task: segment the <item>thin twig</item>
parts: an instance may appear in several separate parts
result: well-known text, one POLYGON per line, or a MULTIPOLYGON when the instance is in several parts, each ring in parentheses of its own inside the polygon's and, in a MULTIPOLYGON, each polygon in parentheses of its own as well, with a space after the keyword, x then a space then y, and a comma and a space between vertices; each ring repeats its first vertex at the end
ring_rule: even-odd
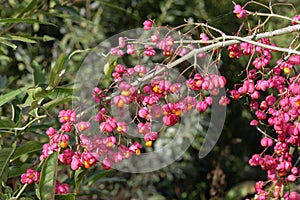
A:
MULTIPOLYGON (((166 65, 166 67, 158 70, 139 79, 133 83, 131 84, 134 86, 138 84, 139 82, 144 81, 142 82, 147 81, 151 79, 155 76, 160 74, 176 66, 186 60, 187 60, 195 55, 215 49, 241 43, 242 42, 248 42, 252 44, 273 50, 282 51, 282 52, 286 52, 289 54, 295 54, 300 55, 300 51, 295 51, 297 50, 283 48, 279 47, 275 47, 257 42, 250 39, 254 37, 252 36, 243 37, 233 36, 223 36, 223 37, 227 38, 231 38, 233 39, 221 42, 220 42, 199 48, 200 49, 195 49, 180 58, 173 62, 166 65)), ((256 40, 273 37, 289 33, 296 32, 300 32, 300 23, 299 25, 291 26, 280 29, 273 31, 257 34, 254 39, 256 40)))
MULTIPOLYGON (((234 44, 238 44, 243 42, 247 42, 254 45, 259 46, 264 48, 288 53, 289 54, 295 54, 300 55, 300 51, 288 48, 276 47, 269 45, 263 44, 255 41, 264 38, 269 38, 278 36, 295 32, 300 32, 300 24, 291 26, 272 31, 244 37, 223 35, 220 37, 210 41, 205 41, 208 43, 212 43, 212 44, 192 50, 188 53, 180 58, 168 64, 163 68, 159 69, 140 78, 139 78, 130 85, 136 86, 143 82, 146 82, 152 79, 156 76, 173 68, 183 62, 187 60, 200 53, 207 52, 211 50, 229 46, 234 44)), ((204 42, 200 40, 181 40, 176 42, 187 43, 198 43, 204 42)), ((93 106, 78 115, 81 116, 88 111, 92 110, 93 106)), ((114 93, 104 100, 108 100, 117 95, 114 93)), ((221 31, 218 33, 222 33, 221 31)))

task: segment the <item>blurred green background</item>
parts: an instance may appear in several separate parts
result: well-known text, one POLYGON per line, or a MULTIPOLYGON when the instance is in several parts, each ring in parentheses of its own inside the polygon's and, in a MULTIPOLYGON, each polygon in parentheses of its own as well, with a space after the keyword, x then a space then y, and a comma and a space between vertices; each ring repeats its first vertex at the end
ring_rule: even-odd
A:
MULTIPOLYGON (((20 36, 29 39, 25 41, 11 40, 12 44, 19 46, 15 50, 8 45, 0 44, 0 95, 18 88, 33 84, 33 74, 37 65, 41 73, 47 75, 60 54, 96 47, 99 43, 109 37, 126 30, 141 27, 144 19, 154 19, 157 25, 167 25, 174 27, 184 23, 184 20, 191 22, 206 22, 228 34, 234 34, 239 28, 243 21, 236 18, 232 11, 234 6, 231 1, 209 0, 191 0, 187 1, 179 0, 126 0, 122 1, 116 0, 81 1, 77 0, 49 0, 45 1, 17 0, 2 0, 0 7, 0 18, 29 18, 55 24, 56 26, 46 24, 12 23, 0 23, 0 37, 20 36), (23 9, 32 4, 30 10, 23 9)), ((158 171, 142 174, 133 174, 117 172, 99 180, 91 185, 82 187, 82 192, 77 199, 139 199, 156 200, 187 199, 191 200, 202 199, 242 199, 253 194, 253 185, 255 180, 261 179, 265 176, 258 170, 248 166, 248 160, 252 154, 262 150, 259 144, 260 134, 248 125, 251 117, 246 105, 242 103, 232 102, 227 109, 227 118, 225 126, 217 145, 209 155, 202 159, 198 159, 198 153, 203 139, 200 135, 180 159, 171 165, 158 171)), ((227 52, 223 51, 221 71, 228 79, 228 85, 232 87, 233 83, 241 79, 238 75, 247 62, 243 60, 233 60, 228 58, 227 52)), ((63 76, 63 84, 70 84, 86 54, 78 53, 72 57, 63 76)), ((275 7, 274 11, 286 16, 293 17, 299 9, 299 0, 287 1, 275 0, 271 2, 282 6, 275 7), (287 3, 292 3, 298 7, 293 8, 287 3)), ((287 21, 274 19, 269 22, 266 29, 271 30, 289 25, 287 21)), ((271 40, 281 45, 288 44, 288 38, 275 39, 271 40)), ((10 114, 9 107, 2 107, 0 111, 2 117, 10 114)), ((252 5, 246 8, 263 12, 268 10, 252 5)), ((257 24, 257 19, 253 18, 249 21, 257 24)), ((48 111, 55 116, 56 110, 48 111)), ((269 1, 258 1, 267 5, 269 1)), ((242 4, 248 1, 235 1, 242 4)))

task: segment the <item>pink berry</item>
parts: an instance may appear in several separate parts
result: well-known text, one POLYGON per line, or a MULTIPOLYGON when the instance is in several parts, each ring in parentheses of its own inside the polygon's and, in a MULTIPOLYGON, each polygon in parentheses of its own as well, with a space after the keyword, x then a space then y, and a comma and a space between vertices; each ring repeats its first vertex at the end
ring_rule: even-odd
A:
POLYGON ((236 4, 234 7, 234 11, 233 12, 235 13, 238 18, 242 18, 246 16, 247 13, 246 12, 241 6, 242 5, 236 4))
POLYGON ((150 30, 152 28, 152 24, 153 22, 149 20, 146 20, 143 22, 144 30, 150 30))
POLYGON ((266 138, 262 138, 260 144, 261 142, 261 146, 266 147, 272 146, 273 144, 273 140, 269 138, 265 137, 266 138))
POLYGON ((105 158, 102 162, 102 164, 101 164, 104 170, 109 170, 111 168, 112 164, 111 160, 110 160, 107 158, 105 158))
POLYGON ((289 196, 289 200, 300 200, 300 195, 296 192, 290 192, 289 196))

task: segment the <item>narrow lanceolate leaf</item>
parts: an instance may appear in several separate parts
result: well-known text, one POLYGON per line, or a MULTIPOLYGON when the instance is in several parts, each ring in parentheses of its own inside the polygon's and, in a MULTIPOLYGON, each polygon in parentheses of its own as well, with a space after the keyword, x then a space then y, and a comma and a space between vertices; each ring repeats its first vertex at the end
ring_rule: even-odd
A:
POLYGON ((50 76, 50 84, 52 87, 56 87, 59 83, 61 79, 61 74, 64 67, 66 63, 66 59, 67 59, 66 55, 62 54, 58 57, 58 58, 54 66, 51 71, 50 76))
POLYGON ((45 77, 45 72, 43 71, 41 66, 34 60, 32 63, 33 71, 33 76, 35 85, 41 84, 46 82, 45 77))
POLYGON ((44 108, 49 109, 55 107, 59 105, 61 105, 65 103, 73 101, 73 100, 77 98, 73 97, 65 97, 63 98, 59 98, 46 103, 46 104, 43 105, 44 108))
POLYGON ((105 178, 105 177, 113 174, 114 172, 115 174, 115 170, 113 169, 109 170, 99 170, 93 173, 94 174, 90 177, 89 178, 87 182, 88 182, 87 185, 89 186, 93 184, 99 180, 105 178))
POLYGON ((8 174, 8 178, 7 176, 8 180, 10 178, 21 176, 24 173, 31 167, 32 167, 32 164, 30 163, 25 163, 21 165, 13 166, 9 167, 8 174))
POLYGON ((34 141, 30 141, 21 146, 17 147, 11 159, 13 160, 20 157, 21 156, 29 153, 36 152, 42 149, 42 144, 40 142, 34 141))
POLYGON ((76 169, 74 178, 75 180, 75 189, 77 192, 83 179, 85 175, 86 169, 83 169, 81 168, 77 170, 76 169))
POLYGON ((17 45, 14 44, 8 41, 6 38, 0 37, 0 43, 10 47, 15 50, 16 48, 17 50, 17 45))
POLYGON ((18 95, 25 92, 29 87, 27 86, 25 87, 23 87, 16 90, 14 90, 6 94, 0 96, 0 107, 6 103, 10 101, 16 97, 18 95))
POLYGON ((5 36, 5 38, 7 38, 9 40, 24 42, 29 43, 36 43, 36 41, 26 37, 14 35, 8 35, 10 36, 5 36))
POLYGON ((58 10, 61 10, 66 12, 70 14, 72 19, 76 19, 77 18, 90 24, 94 24, 91 21, 81 16, 79 12, 74 9, 74 7, 70 6, 56 6, 57 11, 58 10))
POLYGON ((16 144, 15 143, 11 146, 13 147, 6 148, 2 148, 4 149, 0 150, 0 176, 2 181, 6 182, 6 181, 8 174, 8 169, 9 161, 13 154, 14 153, 16 144))
POLYGON ((45 22, 40 21, 35 19, 21 18, 3 18, 5 19, 0 19, 0 23, 22 23, 33 24, 35 23, 49 25, 56 26, 56 25, 51 23, 45 22))
POLYGON ((114 69, 117 64, 117 59, 115 58, 110 58, 108 62, 104 65, 104 73, 108 79, 111 79, 111 75, 114 69))
POLYGON ((76 50, 71 53, 68 57, 69 61, 72 57, 73 56, 76 54, 81 53, 86 53, 91 51, 92 49, 87 48, 89 49, 80 50, 76 50))
POLYGON ((30 13, 34 12, 35 9, 36 11, 36 6, 38 2, 38 0, 32 0, 30 3, 25 1, 27 4, 27 6, 22 6, 23 2, 24 3, 23 1, 19 9, 18 9, 13 13, 16 13, 16 16, 13 16, 18 18, 24 15, 26 13, 30 13))
POLYGON ((62 87, 58 87, 54 89, 48 97, 54 100, 55 99, 66 97, 68 97, 72 96, 73 92, 74 94, 75 89, 73 88, 62 87))
POLYGON ((39 188, 40 200, 54 200, 55 198, 55 186, 57 173, 58 157, 58 152, 55 152, 48 157, 43 165, 41 172, 41 174, 39 184, 39 188))

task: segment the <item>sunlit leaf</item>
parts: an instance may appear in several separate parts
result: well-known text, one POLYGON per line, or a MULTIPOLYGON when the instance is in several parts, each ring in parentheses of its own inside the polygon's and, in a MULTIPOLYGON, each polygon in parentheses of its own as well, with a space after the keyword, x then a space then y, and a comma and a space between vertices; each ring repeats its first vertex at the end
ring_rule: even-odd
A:
POLYGON ((24 103, 17 105, 21 108, 24 108, 30 106, 31 108, 31 110, 39 106, 39 101, 44 98, 48 96, 48 93, 49 95, 51 91, 45 90, 44 88, 40 87, 34 87, 36 88, 31 88, 27 90, 27 97, 24 103))
POLYGON ((26 13, 30 11, 37 10, 35 9, 38 2, 38 0, 24 0, 20 5, 15 11, 13 15, 13 17, 14 17, 18 18, 22 16, 26 13))
POLYGON ((12 91, 6 94, 0 96, 0 106, 1 106, 7 103, 13 99, 18 95, 25 92, 29 87, 30 86, 26 86, 21 88, 20 88, 12 91))
POLYGON ((109 59, 105 65, 104 66, 104 72, 105 76, 109 79, 113 79, 112 78, 111 76, 114 69, 117 64, 117 58, 109 58, 109 59))
POLYGON ((48 96, 51 92, 50 90, 47 90, 42 87, 37 87, 33 89, 33 97, 35 100, 39 100, 44 98, 48 96))
MULTIPOLYGON (((42 41, 46 42, 55 40, 55 38, 47 35, 45 35, 42 37, 42 41)), ((38 39, 38 38, 37 37, 37 39, 38 39)))
POLYGON ((56 87, 59 83, 61 79, 61 73, 66 63, 66 59, 67 59, 65 54, 61 54, 58 58, 56 62, 51 71, 50 76, 50 84, 52 87, 56 87))
POLYGON ((33 40, 26 37, 14 35, 8 35, 10 36, 5 36, 5 38, 7 38, 9 40, 19 41, 29 43, 35 43, 37 42, 33 40))
POLYGON ((68 58, 70 60, 72 56, 76 55, 74 54, 83 53, 89 52, 93 49, 85 49, 83 50, 76 50, 71 53, 68 58))
POLYGON ((26 18, 3 18, 5 19, 0 19, 0 23, 20 23, 35 24, 33 23, 43 24, 47 25, 56 26, 56 25, 52 23, 44 22, 34 19, 26 18))
MULTIPOLYGON (((158 194, 156 195, 155 195, 148 197, 148 200, 163 200, 167 199, 163 196, 158 194)), ((143 195, 142 191, 141 193, 141 197, 143 195)))
POLYGON ((10 47, 14 49, 14 50, 17 49, 17 45, 14 44, 8 41, 7 42, 7 38, 1 37, 0 38, 0 43, 1 43, 10 47))

